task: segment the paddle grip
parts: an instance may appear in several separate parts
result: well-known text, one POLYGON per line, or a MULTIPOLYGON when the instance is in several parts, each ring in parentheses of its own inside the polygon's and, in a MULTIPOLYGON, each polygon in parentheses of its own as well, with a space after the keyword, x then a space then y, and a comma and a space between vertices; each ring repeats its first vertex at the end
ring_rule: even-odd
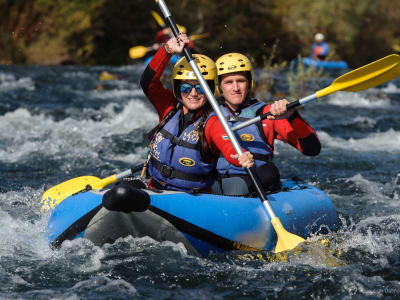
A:
MULTIPOLYGON (((174 16, 169 16, 165 18, 166 23, 170 26, 171 30, 172 30, 175 37, 178 38, 179 34, 179 30, 173 17, 174 16)), ((183 51, 183 53, 184 55, 188 61, 188 62, 193 60, 194 59, 191 52, 187 46, 186 44, 183 50, 183 51)))
MULTIPOLYGON (((288 112, 291 109, 301 105, 299 101, 300 100, 295 100, 297 101, 294 101, 286 105, 286 108, 288 112)), ((271 112, 267 112, 269 113, 262 114, 260 117, 261 120, 263 120, 267 118, 268 116, 272 115, 271 112)))
MULTIPOLYGON (((232 127, 232 131, 236 131, 263 120, 272 114, 269 112, 258 116, 254 118, 243 122, 236 126, 232 127)), ((286 105, 287 110, 289 110, 296 107, 301 105, 300 100, 296 100, 296 101, 290 103, 286 105)))

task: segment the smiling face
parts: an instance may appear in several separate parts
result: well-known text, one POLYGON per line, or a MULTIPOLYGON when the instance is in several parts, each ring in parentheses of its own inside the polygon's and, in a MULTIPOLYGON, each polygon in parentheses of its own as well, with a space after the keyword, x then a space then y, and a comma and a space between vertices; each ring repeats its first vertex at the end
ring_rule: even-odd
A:
MULTIPOLYGON (((195 88, 192 88, 189 94, 181 92, 181 97, 183 104, 183 111, 185 115, 189 110, 191 111, 195 111, 201 108, 206 104, 207 100, 207 98, 205 94, 201 94, 197 92, 195 88)), ((191 85, 199 84, 199 82, 195 80, 182 80, 182 83, 187 83, 191 85)))
POLYGON ((220 87, 222 93, 225 99, 225 103, 235 112, 239 106, 243 103, 247 96, 249 91, 249 82, 244 72, 238 72, 236 73, 231 73, 221 76, 220 87))

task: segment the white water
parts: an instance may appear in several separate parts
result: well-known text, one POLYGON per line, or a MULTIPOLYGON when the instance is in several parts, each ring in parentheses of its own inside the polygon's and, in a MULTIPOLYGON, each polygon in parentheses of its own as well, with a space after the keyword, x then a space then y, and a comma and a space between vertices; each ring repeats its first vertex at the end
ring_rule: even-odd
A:
POLYGON ((101 114, 107 117, 100 122, 97 122, 90 119, 86 120, 76 120, 71 118, 67 118, 61 121, 54 121, 53 119, 42 114, 35 115, 23 108, 7 113, 0 117, 0 140, 7 141, 7 147, 0 147, 0 161, 9 162, 16 162, 26 157, 33 152, 51 156, 60 152, 67 153, 71 156, 79 155, 82 152, 93 157, 97 156, 97 148, 101 144, 104 137, 111 136, 115 134, 126 134, 137 128, 148 130, 157 123, 157 117, 154 111, 152 110, 139 99, 133 99, 125 105, 120 113, 115 113, 115 104, 108 104, 101 109, 101 114))
POLYGON ((358 139, 351 138, 345 139, 338 137, 332 137, 327 133, 322 131, 318 131, 317 133, 322 143, 325 147, 347 151, 366 152, 377 152, 396 153, 400 153, 400 132, 391 129, 385 132, 371 133, 367 137, 358 139))
POLYGON ((391 105, 390 100, 383 94, 376 95, 368 89, 368 92, 349 93, 347 92, 338 92, 329 96, 328 103, 332 105, 335 105, 343 107, 366 108, 389 108, 391 105))
POLYGON ((35 90, 34 82, 33 82, 32 78, 28 77, 25 77, 17 79, 13 74, 9 73, 0 72, 0 92, 15 90, 23 89, 31 91, 35 90))

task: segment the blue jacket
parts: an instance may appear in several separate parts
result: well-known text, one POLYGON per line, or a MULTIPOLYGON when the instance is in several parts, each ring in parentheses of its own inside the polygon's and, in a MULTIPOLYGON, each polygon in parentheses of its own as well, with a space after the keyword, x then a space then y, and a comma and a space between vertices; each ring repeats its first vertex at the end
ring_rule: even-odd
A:
POLYGON ((329 51, 329 47, 327 43, 326 42, 323 42, 319 43, 315 43, 313 44, 310 56, 312 58, 318 58, 318 56, 320 56, 324 57, 328 55, 329 51))
POLYGON ((201 156, 199 138, 196 128, 200 121, 199 119, 185 128, 178 137, 180 114, 181 116, 183 110, 179 109, 153 138, 150 144, 150 153, 151 157, 149 161, 148 171, 150 176, 159 183, 166 189, 181 191, 201 191, 210 187, 214 180, 213 173, 215 169, 215 163, 208 163, 203 161, 201 156))
MULTIPOLYGON (((260 122, 256 123, 236 131, 235 134, 241 147, 251 152, 254 157, 255 167, 260 166, 271 160, 272 153, 271 148, 266 141, 260 122)), ((229 109, 224 106, 220 106, 222 112, 231 127, 235 126, 245 121, 255 117, 261 113, 265 103, 253 100, 254 103, 242 109, 239 115, 234 116, 230 113, 229 109)), ((241 167, 238 167, 231 164, 221 155, 218 160, 217 165, 217 170, 222 177, 240 174, 247 174, 245 170, 241 167)))

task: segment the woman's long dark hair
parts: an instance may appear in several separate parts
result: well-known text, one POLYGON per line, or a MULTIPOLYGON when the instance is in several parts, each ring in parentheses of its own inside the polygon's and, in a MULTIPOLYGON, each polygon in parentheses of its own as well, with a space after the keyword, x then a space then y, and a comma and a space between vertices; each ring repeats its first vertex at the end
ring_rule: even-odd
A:
POLYGON ((178 102, 176 106, 170 110, 166 116, 151 130, 148 132, 147 137, 150 143, 151 142, 152 142, 153 137, 159 132, 159 130, 163 128, 164 126, 169 120, 177 111, 182 105, 178 102))

